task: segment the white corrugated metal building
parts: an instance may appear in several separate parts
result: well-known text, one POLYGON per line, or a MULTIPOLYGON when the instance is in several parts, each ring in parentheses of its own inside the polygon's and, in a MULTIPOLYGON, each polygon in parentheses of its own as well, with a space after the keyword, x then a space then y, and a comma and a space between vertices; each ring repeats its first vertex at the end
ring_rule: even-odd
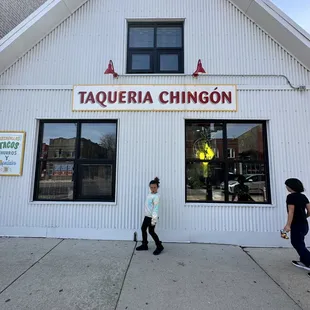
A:
POLYGON ((288 242, 280 238, 279 232, 286 220, 285 190, 284 181, 290 177, 299 177, 310 188, 308 157, 310 150, 310 109, 310 36, 267 0, 184 0, 138 0, 49 0, 0 41, 0 236, 50 237, 133 240, 134 232, 140 233, 144 200, 148 190, 148 182, 157 175, 161 180, 161 206, 157 232, 164 241, 224 243, 253 246, 286 246, 288 242), (252 202, 232 201, 236 184, 235 179, 240 173, 246 176, 252 202), (104 74, 111 59, 118 76, 104 74), (207 71, 193 77, 196 67, 207 71), (25 138, 24 151, 21 143, 18 148, 15 142, 25 138))

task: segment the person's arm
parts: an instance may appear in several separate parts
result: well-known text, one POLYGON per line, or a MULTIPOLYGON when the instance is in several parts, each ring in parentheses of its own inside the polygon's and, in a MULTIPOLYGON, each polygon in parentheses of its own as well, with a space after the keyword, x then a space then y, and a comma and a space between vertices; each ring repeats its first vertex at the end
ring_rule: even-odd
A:
POLYGON ((154 226, 156 225, 158 217, 159 201, 159 197, 157 194, 153 200, 153 207, 152 216, 151 225, 154 226))
POLYGON ((288 215, 287 222, 284 228, 285 231, 288 232, 291 230, 291 226, 294 214, 295 205, 289 204, 288 207, 288 215))
POLYGON ((309 202, 306 206, 307 212, 307 216, 306 214, 307 218, 310 217, 310 204, 309 202))

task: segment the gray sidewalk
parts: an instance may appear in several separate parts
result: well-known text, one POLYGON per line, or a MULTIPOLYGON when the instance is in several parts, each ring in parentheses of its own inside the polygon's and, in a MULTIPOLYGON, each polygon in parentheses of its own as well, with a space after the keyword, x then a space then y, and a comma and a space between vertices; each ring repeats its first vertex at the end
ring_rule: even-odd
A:
POLYGON ((158 310, 173 309, 210 310, 243 309, 310 309, 310 279, 305 272, 291 265, 290 261, 297 257, 292 249, 242 249, 238 247, 200 244, 165 244, 165 251, 158 257, 152 256, 152 248, 147 252, 135 252, 135 242, 127 242, 9 238, 0 238, 0 309, 62 310, 69 309, 106 309, 110 310, 119 309, 137 310, 142 309, 158 310))

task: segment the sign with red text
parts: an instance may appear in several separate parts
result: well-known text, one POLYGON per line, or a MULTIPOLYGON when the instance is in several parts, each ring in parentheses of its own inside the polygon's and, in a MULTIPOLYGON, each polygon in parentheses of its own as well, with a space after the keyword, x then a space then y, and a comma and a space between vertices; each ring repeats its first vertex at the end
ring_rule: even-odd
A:
POLYGON ((237 111, 237 93, 235 85, 76 85, 73 90, 73 111, 146 111, 168 111, 172 112, 189 111, 237 111))
POLYGON ((12 132, 4 131, 0 131, 0 176, 22 176, 24 154, 25 140, 25 132, 20 132, 10 131, 12 132))

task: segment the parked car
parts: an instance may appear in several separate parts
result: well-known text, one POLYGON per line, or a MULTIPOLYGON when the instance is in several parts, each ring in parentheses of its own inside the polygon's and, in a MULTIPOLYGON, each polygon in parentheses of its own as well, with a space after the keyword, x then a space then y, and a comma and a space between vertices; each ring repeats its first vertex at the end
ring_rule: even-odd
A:
MULTIPOLYGON (((252 194, 262 194, 264 190, 265 184, 265 175, 263 174, 252 174, 250 175, 244 175, 245 179, 246 177, 245 183, 249 188, 249 193, 252 194)), ((228 190, 230 194, 234 194, 235 192, 236 186, 240 183, 238 183, 237 179, 233 180, 228 181, 228 190)), ((224 182, 222 182, 220 186, 221 190, 224 191, 224 182)))
MULTIPOLYGON (((232 172, 228 172, 228 182, 232 181, 236 181, 239 175, 232 172)), ((224 191, 224 181, 220 183, 220 186, 219 186, 222 191, 224 191)))

